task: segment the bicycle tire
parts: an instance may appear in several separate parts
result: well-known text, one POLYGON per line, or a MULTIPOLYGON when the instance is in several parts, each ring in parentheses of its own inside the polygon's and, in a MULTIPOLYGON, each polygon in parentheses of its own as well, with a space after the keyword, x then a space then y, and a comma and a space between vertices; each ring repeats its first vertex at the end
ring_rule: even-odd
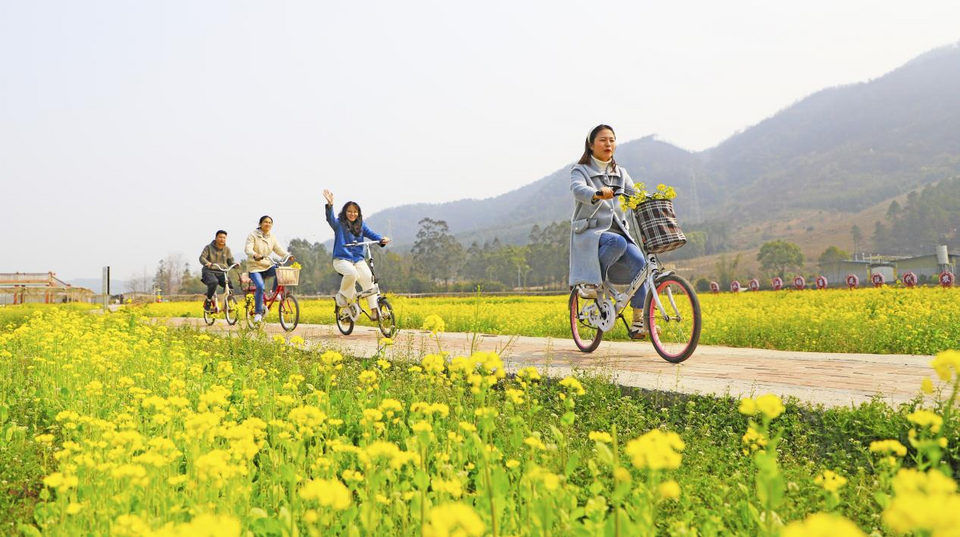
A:
POLYGON ((378 301, 379 309, 378 325, 383 336, 391 339, 396 332, 396 321, 391 304, 389 302, 386 298, 381 297, 378 301))
POLYGON ((231 326, 235 325, 239 318, 240 309, 237 298, 230 294, 224 301, 224 311, 226 322, 231 326))
POLYGON ((203 313, 203 318, 206 324, 206 325, 210 326, 214 324, 215 320, 215 314, 207 310, 207 308, 204 308, 203 313))
POLYGON ((658 294, 668 317, 661 316, 653 301, 653 292, 648 290, 644 305, 644 318, 650 339, 657 353, 665 360, 672 363, 681 363, 692 355, 698 345, 702 326, 701 310, 698 297, 690 283, 681 276, 674 274, 669 274, 655 280, 655 292, 658 294))
POLYGON ((290 332, 294 330, 297 326, 299 321, 300 311, 299 303, 295 296, 289 295, 285 295, 280 303, 279 312, 280 323, 285 331, 290 332))
MULTIPOLYGON (((581 301, 587 302, 593 299, 582 299, 579 295, 578 289, 574 288, 571 293, 568 304, 569 308, 571 333, 575 344, 582 352, 590 353, 597 349, 603 337, 603 331, 597 328, 589 327, 580 321, 581 301), (582 329, 591 330, 596 330, 592 337, 589 332, 581 334, 582 329)), ((593 303, 597 302, 594 298, 593 303)))
POLYGON ((337 326, 340 332, 344 335, 350 335, 354 328, 354 321, 350 317, 345 315, 341 316, 341 309, 339 306, 335 306, 335 317, 337 326))

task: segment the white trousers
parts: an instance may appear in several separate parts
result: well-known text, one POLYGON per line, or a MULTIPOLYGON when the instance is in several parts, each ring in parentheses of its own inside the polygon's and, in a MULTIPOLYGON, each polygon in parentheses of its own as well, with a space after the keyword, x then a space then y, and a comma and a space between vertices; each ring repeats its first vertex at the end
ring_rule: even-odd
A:
MULTIPOLYGON (((367 264, 364 260, 354 263, 348 260, 342 259, 335 259, 333 262, 334 269, 343 276, 341 283, 339 294, 347 301, 352 301, 356 295, 356 283, 359 281, 362 290, 367 291, 373 287, 372 275, 367 264)), ((373 311, 377 306, 378 294, 373 294, 367 297, 369 308, 373 311)))

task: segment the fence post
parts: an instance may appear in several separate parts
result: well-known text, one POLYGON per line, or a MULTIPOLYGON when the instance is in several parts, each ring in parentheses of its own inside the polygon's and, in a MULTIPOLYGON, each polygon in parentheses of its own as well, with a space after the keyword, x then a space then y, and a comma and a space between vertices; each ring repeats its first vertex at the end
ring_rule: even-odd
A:
POLYGON ((108 308, 109 295, 110 271, 110 266, 104 266, 102 274, 102 302, 103 312, 107 314, 108 308))

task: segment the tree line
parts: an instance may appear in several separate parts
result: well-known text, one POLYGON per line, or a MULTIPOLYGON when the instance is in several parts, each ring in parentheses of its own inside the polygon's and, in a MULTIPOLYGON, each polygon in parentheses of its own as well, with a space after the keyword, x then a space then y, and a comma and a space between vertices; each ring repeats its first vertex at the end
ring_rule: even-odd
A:
MULTIPOLYGON (((447 221, 424 218, 419 223, 419 230, 412 248, 407 252, 386 248, 373 247, 371 251, 381 290, 389 292, 422 293, 452 291, 502 291, 520 287, 531 289, 567 289, 570 223, 564 220, 544 226, 535 225, 530 229, 527 245, 503 244, 497 239, 481 242, 475 241, 465 247, 450 233, 447 221)), ((180 253, 174 253, 160 260, 152 274, 146 271, 126 278, 129 292, 150 293, 159 288, 164 295, 204 293, 207 287, 200 282, 200 270, 193 271, 180 253)), ((295 237, 287 247, 301 266, 298 295, 333 294, 340 286, 341 276, 333 269, 331 252, 321 243, 295 237)), ((247 270, 244 260, 240 269, 231 275, 232 286, 239 290, 239 273, 247 270)))
POLYGON ((946 244, 951 251, 960 248, 960 237, 957 232, 960 227, 960 176, 933 185, 929 185, 919 191, 910 191, 904 205, 895 200, 891 203, 887 211, 885 221, 876 221, 872 239, 877 252, 893 255, 933 255, 937 245, 946 244))

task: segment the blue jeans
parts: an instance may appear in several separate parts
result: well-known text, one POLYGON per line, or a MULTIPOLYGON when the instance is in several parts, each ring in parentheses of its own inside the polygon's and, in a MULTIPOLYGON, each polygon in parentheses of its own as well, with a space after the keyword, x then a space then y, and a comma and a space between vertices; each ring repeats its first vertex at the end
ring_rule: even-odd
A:
MULTIPOLYGON (((625 237, 616 233, 607 231, 602 233, 599 243, 599 257, 602 275, 606 276, 609 268, 618 263, 629 272, 629 276, 631 283, 642 270, 646 262, 639 247, 627 241, 625 237)), ((643 308, 647 285, 643 285, 631 299, 630 304, 633 308, 643 308)))
POLYGON ((273 276, 273 291, 275 292, 279 286, 276 277, 276 270, 274 266, 269 269, 261 272, 250 272, 250 279, 254 284, 256 289, 255 294, 255 309, 256 313, 263 314, 264 290, 265 286, 264 282, 264 278, 273 276))

